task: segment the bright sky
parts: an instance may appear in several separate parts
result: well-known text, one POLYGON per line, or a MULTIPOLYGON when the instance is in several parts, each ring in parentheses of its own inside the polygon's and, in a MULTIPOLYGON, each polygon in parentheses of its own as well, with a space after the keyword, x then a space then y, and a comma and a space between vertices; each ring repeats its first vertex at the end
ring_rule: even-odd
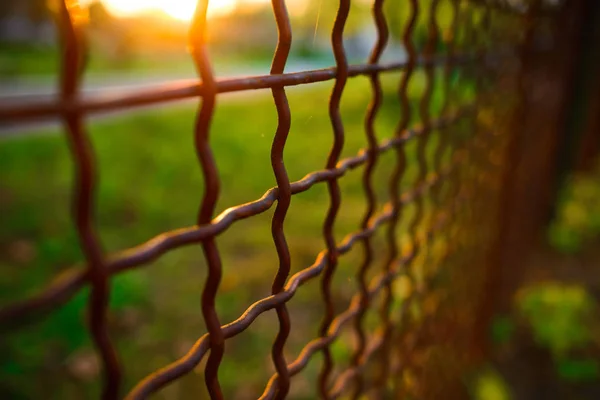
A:
MULTIPOLYGON (((117 16, 130 16, 149 11, 160 11, 176 19, 184 21, 189 21, 193 16, 198 0, 102 0, 105 5, 110 12, 117 16)), ((210 0, 209 5, 208 14, 213 16, 218 15, 223 15, 233 11, 236 7, 245 5, 266 3, 270 0, 210 0)))

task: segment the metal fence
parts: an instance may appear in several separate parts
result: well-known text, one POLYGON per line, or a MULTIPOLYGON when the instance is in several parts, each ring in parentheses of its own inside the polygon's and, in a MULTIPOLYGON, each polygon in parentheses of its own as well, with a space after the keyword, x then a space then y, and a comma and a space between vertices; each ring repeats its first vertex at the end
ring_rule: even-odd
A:
MULTIPOLYGON (((204 377, 211 398, 223 398, 218 374, 227 340, 246 330, 260 314, 275 310, 279 324, 271 356, 277 373, 267 382, 261 398, 285 398, 294 379, 319 352, 323 357, 317 392, 324 398, 367 395, 382 398, 447 398, 454 395, 452 383, 461 371, 442 363, 436 367, 424 356, 434 349, 450 351, 456 364, 464 367, 466 356, 482 339, 489 311, 487 297, 495 288, 486 271, 498 267, 509 235, 507 224, 515 176, 528 114, 528 76, 546 37, 558 2, 434 0, 405 2, 408 14, 402 39, 408 60, 385 65, 379 61, 389 39, 383 0, 375 0, 372 10, 378 38, 367 64, 349 65, 344 50, 344 31, 351 0, 340 0, 331 39, 336 65, 326 69, 293 73, 284 73, 292 41, 292 29, 284 0, 271 1, 279 38, 269 75, 216 80, 205 43, 208 1, 200 1, 191 28, 191 52, 199 73, 199 82, 183 87, 84 98, 79 95, 86 47, 78 1, 60 1, 58 24, 63 51, 60 97, 56 99, 0 104, 0 120, 18 124, 51 117, 63 120, 76 168, 74 202, 76 226, 87 267, 71 269, 35 296, 0 309, 0 323, 16 326, 58 308, 84 287, 89 287, 89 330, 103 366, 103 399, 117 398, 129 389, 128 399, 146 398, 206 361, 204 377), (205 181, 205 191, 196 225, 162 234, 138 246, 116 254, 104 254, 94 222, 93 201, 98 183, 93 151, 83 118, 90 114, 196 97, 202 98, 194 131, 196 150, 205 181), (202 294, 202 313, 207 329, 185 356, 148 376, 132 388, 122 388, 122 370, 106 326, 111 277, 124 271, 140 268, 173 249, 194 244, 201 244, 209 270, 202 294), (220 93, 270 88, 279 120, 270 155, 277 186, 255 201, 227 209, 215 217, 220 181, 209 139, 211 120, 220 93), (276 204, 271 229, 279 266, 272 285, 272 295, 251 305, 237 320, 223 324, 216 311, 217 293, 223 272, 216 237, 239 221, 267 211, 276 204), (334 140, 324 169, 293 183, 288 179, 283 155, 293 113, 288 104, 285 87, 335 80, 328 107, 334 140), (289 250, 284 225, 292 197, 320 183, 327 184, 330 205, 322 228, 326 246, 312 265, 291 276, 289 250), (292 324, 286 305, 305 283, 320 278, 324 316, 318 336, 307 344, 294 361, 283 356, 290 329, 302 329, 292 324), (347 79, 364 75, 371 81, 372 99, 365 121, 367 147, 354 157, 340 159, 346 133, 339 109, 347 79), (338 181, 346 172, 362 166, 366 208, 359 230, 339 241, 333 227, 343 198, 338 181), (356 270, 359 289, 345 311, 335 316, 332 281, 339 258, 356 246, 362 246, 364 258, 356 270), (380 74, 400 70, 398 128, 382 141, 375 136, 374 123, 383 98, 380 74), (381 153, 395 151, 396 161, 389 183, 389 202, 378 204, 373 187, 373 170, 381 153), (352 320, 356 339, 352 361, 335 374, 330 347, 352 320), (410 191, 400 193, 408 160, 404 144, 416 140, 417 179, 410 191), (407 92, 412 76, 422 68, 427 83, 416 113, 407 92), (372 332, 365 328, 364 316, 378 293, 383 293, 379 328, 372 332), (385 229, 387 247, 384 265, 374 265, 372 237, 378 229, 385 229), (449 30, 441 33, 435 13, 444 1, 452 7, 452 22, 449 30), (426 43, 421 49, 413 43, 418 18, 425 19, 426 43), (432 94, 440 86, 445 99, 438 115, 432 115, 432 94), (400 246, 399 223, 407 218, 409 245, 400 246), (396 286, 400 279, 412 289, 401 295, 396 286), (442 241, 443 252, 434 254, 431 243, 442 241), (414 206, 413 214, 402 214, 407 205, 414 206), (369 283, 367 277, 374 269, 379 271, 369 283), (394 302, 401 304, 399 311, 391 312, 394 302)), ((547 161, 528 171, 534 174, 547 168, 547 161)))

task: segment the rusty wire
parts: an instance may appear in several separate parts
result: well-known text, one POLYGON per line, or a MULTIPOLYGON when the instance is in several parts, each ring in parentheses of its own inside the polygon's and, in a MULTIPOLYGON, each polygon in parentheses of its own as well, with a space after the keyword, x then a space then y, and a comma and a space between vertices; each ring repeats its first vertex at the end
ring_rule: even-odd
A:
MULTIPOLYGON (((403 28, 402 41, 407 53, 407 61, 389 64, 379 63, 390 37, 382 0, 374 0, 372 12, 377 39, 366 65, 349 65, 344 48, 344 30, 350 11, 350 0, 340 0, 331 36, 335 68, 284 74, 292 42, 292 28, 284 0, 271 0, 278 33, 278 41, 269 75, 220 80, 215 79, 205 41, 208 0, 200 0, 190 30, 191 52, 200 80, 174 86, 167 85, 119 94, 104 94, 83 98, 80 88, 86 44, 77 17, 80 8, 75 0, 60 1, 59 26, 63 51, 61 91, 58 98, 38 99, 23 103, 0 102, 0 120, 20 124, 39 119, 62 118, 76 165, 73 207, 78 235, 85 257, 85 268, 73 267, 34 296, 0 309, 0 324, 14 328, 61 306, 87 285, 91 288, 89 300, 90 332, 104 368, 103 398, 114 399, 121 393, 122 370, 106 328, 110 278, 124 271, 141 267, 168 252, 184 246, 201 244, 209 269, 202 294, 202 312, 207 330, 184 356, 142 380, 126 396, 130 399, 144 399, 197 367, 208 352, 204 378, 211 398, 223 399, 218 377, 226 340, 245 331, 260 314, 275 309, 280 326, 271 350, 276 372, 266 384, 261 400, 288 396, 293 376, 299 373, 319 351, 324 357, 317 385, 321 398, 336 398, 349 392, 356 399, 371 389, 386 393, 392 376, 397 397, 411 391, 397 376, 412 365, 409 353, 426 339, 407 342, 405 333, 415 326, 407 310, 427 295, 428 276, 422 283, 413 272, 417 257, 423 257, 433 239, 470 218, 474 211, 468 209, 482 194, 466 168, 495 169, 492 163, 481 158, 497 134, 477 131, 478 101, 462 105, 452 89, 451 75, 462 68, 487 73, 481 63, 505 56, 469 43, 460 48, 457 40, 459 25, 473 23, 463 9, 477 7, 486 12, 504 12, 531 23, 531 15, 500 1, 431 0, 426 8, 417 0, 407 2, 410 12, 403 28), (97 183, 93 151, 82 118, 91 114, 173 101, 186 98, 201 98, 194 129, 195 148, 206 186, 195 225, 161 234, 136 247, 111 255, 103 252, 93 217, 94 200, 97 183), (260 199, 228 209, 215 216, 220 180, 209 139, 211 122, 220 93, 269 88, 272 94, 279 121, 271 149, 271 163, 277 186, 267 191, 260 199), (279 264, 270 295, 249 306, 237 320, 222 325, 216 310, 216 296, 222 274, 221 258, 215 238, 241 220, 266 212, 277 202, 271 228, 279 264), (324 169, 310 173, 297 182, 289 182, 283 155, 292 120, 285 87, 335 80, 328 108, 334 140, 324 169), (290 277, 291 259, 283 225, 293 196, 323 181, 328 187, 329 205, 323 226, 324 249, 312 265, 290 277), (320 276, 324 312, 318 337, 308 343, 293 362, 286 361, 284 351, 291 327, 287 303, 304 283, 320 276), (371 86, 371 100, 364 121, 367 146, 355 156, 340 160, 345 134, 340 105, 347 79, 361 75, 367 76, 371 86), (338 180, 348 172, 364 165, 362 181, 366 204, 359 230, 337 242, 334 233, 335 220, 343 200, 338 180), (355 276, 359 289, 344 312, 335 316, 332 294, 332 283, 339 257, 350 251, 359 242, 364 254, 355 276), (384 97, 380 74, 390 71, 402 71, 397 95, 400 103, 398 127, 391 138, 380 141, 374 125, 384 97), (351 320, 357 341, 349 364, 336 377, 330 346, 351 320), (380 156, 394 149, 396 162, 389 180, 389 202, 380 205, 373 189, 374 171, 380 156), (418 106, 419 125, 415 125, 407 88, 418 67, 425 71, 425 89, 418 106), (435 53, 441 37, 436 12, 441 1, 451 3, 452 19, 446 52, 435 53), (393 285, 399 276, 408 277, 417 288, 402 305, 399 317, 392 315, 393 285), (386 223, 386 256, 374 279, 366 279, 374 263, 372 236, 386 223), (417 177, 410 190, 400 193, 407 165, 406 142, 416 140, 417 177), (371 301, 380 291, 384 296, 379 311, 380 329, 371 335, 364 326, 365 313, 372 307, 371 301), (408 226, 409 245, 400 249, 397 231, 406 204, 416 207, 408 226), (436 68, 443 67, 442 83, 444 98, 440 116, 431 116, 433 89, 437 86, 436 68), (419 17, 425 16, 427 37, 421 53, 414 42, 419 17), (371 383, 364 374, 368 362, 378 362, 382 369, 371 383), (463 118, 473 120, 472 136, 457 138, 463 118), (440 137, 431 163, 427 158, 426 149, 434 132, 440 137), (436 212, 425 221, 425 197, 430 192, 436 212), (450 154, 449 163, 443 164, 444 154, 450 154)), ((412 332, 425 335, 425 322, 412 332)), ((483 28, 471 34, 484 34, 483 28)))
MULTIPOLYGON (((366 201, 366 209, 361 223, 362 230, 366 228, 377 206, 377 201, 373 187, 373 174, 379 155, 377 151, 378 143, 375 132, 375 120, 383 99, 383 94, 378 73, 374 73, 369 77, 372 91, 372 100, 368 107, 365 123, 366 138, 368 145, 368 158, 365 167, 362 180, 366 201)), ((357 274, 360 292, 360 307, 357 315, 354 320, 354 328, 355 334, 358 339, 352 360, 352 365, 355 370, 365 357, 367 337, 363 327, 365 314, 369 307, 369 294, 366 280, 368 269, 373 265, 373 248, 370 237, 366 237, 363 241, 364 257, 357 274)), ((378 33, 377 41, 369 58, 369 64, 377 64, 388 42, 389 34, 383 8, 383 0, 376 0, 373 9, 374 22, 378 33)), ((364 382, 361 374, 356 374, 355 390, 352 398, 356 399, 364 389, 364 382)))

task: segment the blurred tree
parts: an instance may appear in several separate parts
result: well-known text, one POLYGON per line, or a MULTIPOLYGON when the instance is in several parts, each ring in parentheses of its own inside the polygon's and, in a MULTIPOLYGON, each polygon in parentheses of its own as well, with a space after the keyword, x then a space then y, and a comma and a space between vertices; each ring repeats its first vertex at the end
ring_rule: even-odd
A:
POLYGON ((135 45, 132 39, 132 35, 131 30, 128 25, 120 21, 108 12, 104 4, 100 0, 96 0, 88 5, 89 29, 90 37, 96 42, 96 46, 101 54, 95 54, 101 58, 105 58, 116 66, 121 67, 126 67, 133 61, 135 50, 135 45))
POLYGON ((16 0, 5 0, 1 2, 0 3, 0 19, 1 19, 10 14, 13 10, 13 8, 16 2, 16 0))
MULTIPOLYGON (((320 0, 307 0, 307 4, 303 13, 298 13, 294 18, 294 27, 306 34, 313 35, 322 38, 329 38, 337 12, 340 3, 336 1, 320 0)), ((351 8, 345 28, 345 32, 351 34, 359 30, 369 20, 370 16, 368 11, 370 6, 370 0, 360 0, 351 2, 351 8)))
POLYGON ((24 13, 32 22, 37 23, 43 22, 49 18, 50 14, 47 0, 2 0, 0 3, 0 19, 8 17, 18 13, 24 13))
POLYGON ((36 23, 40 23, 45 21, 50 18, 50 14, 47 0, 26 0, 23 2, 28 3, 27 13, 32 22, 36 23))
POLYGON ((114 17, 110 14, 102 2, 97 0, 93 2, 88 6, 89 21, 91 26, 96 26, 100 27, 109 25, 114 22, 114 17))
MULTIPOLYGON (((338 7, 338 2, 322 0, 308 0, 308 4, 304 13, 295 16, 294 21, 295 27, 302 32, 300 36, 322 39, 329 38, 338 7)), ((411 10, 410 1, 388 1, 384 3, 384 11, 391 38, 400 42, 411 10)), ((345 29, 345 34, 350 35, 360 33, 361 29, 373 24, 372 9, 372 0, 359 0, 351 3, 351 9, 345 29)), ((432 0, 419 0, 419 10, 417 22, 413 36, 413 41, 418 48, 422 48, 427 40, 428 32, 428 25, 432 0)), ((443 0, 438 3, 435 15, 441 35, 440 39, 448 37, 452 16, 452 0, 443 0)))
MULTIPOLYGON (((408 1, 402 2, 391 2, 384 3, 384 9, 388 24, 390 35, 398 40, 401 40, 409 18, 411 13, 411 7, 408 1)), ((412 38, 413 42, 417 48, 422 48, 426 43, 428 36, 428 26, 431 15, 432 0, 419 0, 419 11, 417 15, 417 21, 412 38)), ((442 0, 437 3, 434 17, 439 31, 439 35, 438 39, 439 43, 444 42, 451 38, 451 28, 453 16, 452 6, 453 0, 442 0)))

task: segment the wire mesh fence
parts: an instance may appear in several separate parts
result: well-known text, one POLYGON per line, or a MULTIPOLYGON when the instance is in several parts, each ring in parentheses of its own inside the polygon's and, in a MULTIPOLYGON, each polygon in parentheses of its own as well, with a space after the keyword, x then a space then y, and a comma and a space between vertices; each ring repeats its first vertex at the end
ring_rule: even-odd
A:
POLYGON ((228 340, 243 333, 262 313, 277 314, 277 333, 270 352, 275 371, 260 398, 285 398, 306 364, 322 356, 319 376, 315 383, 320 397, 435 398, 454 393, 456 379, 483 334, 478 328, 486 289, 486 273, 501 247, 498 241, 515 163, 510 157, 517 151, 521 125, 526 118, 526 68, 540 40, 534 35, 551 17, 557 4, 537 1, 413 0, 406 2, 407 18, 401 30, 407 60, 386 64, 380 61, 389 39, 383 0, 375 0, 372 7, 377 39, 366 64, 349 65, 344 48, 344 29, 350 10, 350 0, 340 0, 331 37, 335 67, 286 74, 285 69, 292 42, 292 28, 284 0, 271 1, 279 39, 269 75, 216 80, 205 38, 208 1, 200 1, 190 29, 190 50, 200 78, 193 84, 150 91, 138 90, 106 96, 80 96, 86 50, 82 11, 76 0, 59 1, 57 19, 63 51, 59 98, 0 104, 0 120, 16 124, 51 118, 62 119, 76 168, 73 207, 77 233, 85 259, 85 267, 74 267, 33 296, 0 309, 0 322, 12 329, 25 329, 25 324, 55 310, 85 288, 90 288, 88 309, 89 331, 102 364, 102 398, 146 398, 202 365, 210 398, 224 398, 218 376, 228 340), (113 254, 105 254, 97 232, 94 204, 98 183, 94 153, 84 119, 91 114, 197 97, 201 99, 194 128, 195 148, 203 174, 204 193, 195 225, 165 232, 135 247, 113 254), (207 329, 183 357, 150 374, 133 387, 123 387, 123 369, 107 326, 112 277, 125 271, 138 269, 171 251, 189 245, 201 245, 208 270, 202 293, 201 310, 207 329), (220 95, 227 92, 271 89, 278 120, 271 151, 271 167, 277 184, 257 200, 217 212, 221 181, 210 142, 211 122, 220 95), (270 230, 278 259, 271 262, 278 267, 272 283, 271 295, 251 304, 236 321, 223 321, 217 312, 219 286, 225 271, 217 242, 219 234, 235 228, 238 221, 260 215, 275 206, 270 230), (332 130, 332 145, 324 168, 291 183, 286 170, 284 153, 294 111, 287 102, 286 87, 333 80, 328 112, 332 130), (327 185, 329 200, 322 231, 325 247, 312 263, 290 277, 292 260, 285 234, 296 227, 283 225, 294 196, 317 185, 327 185), (320 280, 323 318, 317 336, 292 360, 285 352, 290 331, 303 329, 289 318, 288 303, 311 280, 320 280), (353 157, 341 158, 346 132, 339 107, 348 80, 358 76, 368 77, 372 96, 364 122, 366 147, 353 157), (365 206, 358 230, 340 239, 334 229, 344 194, 339 183, 347 172, 361 167, 365 206), (356 247, 362 248, 362 260, 355 266, 357 291, 341 313, 336 313, 333 278, 342 257, 356 247), (381 75, 393 71, 402 73, 397 91, 399 104, 397 130, 376 133, 375 122, 383 100, 381 75), (395 162, 389 176, 387 202, 377 198, 374 171, 382 154, 394 152, 395 162), (348 365, 336 365, 330 347, 347 330, 355 337, 348 365), (416 105, 409 97, 409 85, 419 72, 424 75, 425 87, 416 105), (451 22, 442 31, 437 16, 442 5, 450 10, 451 22), (385 248, 375 247, 373 236, 381 230, 385 234, 385 248), (425 38, 422 46, 415 44, 417 26, 424 26, 425 38), (366 323, 368 310, 377 310, 378 324, 366 323), (406 171, 411 164, 416 169, 409 183, 406 171), (378 250, 385 252, 383 262, 375 262, 378 250), (414 155, 405 149, 414 142, 414 155), (438 352, 451 355, 437 358, 438 352))

